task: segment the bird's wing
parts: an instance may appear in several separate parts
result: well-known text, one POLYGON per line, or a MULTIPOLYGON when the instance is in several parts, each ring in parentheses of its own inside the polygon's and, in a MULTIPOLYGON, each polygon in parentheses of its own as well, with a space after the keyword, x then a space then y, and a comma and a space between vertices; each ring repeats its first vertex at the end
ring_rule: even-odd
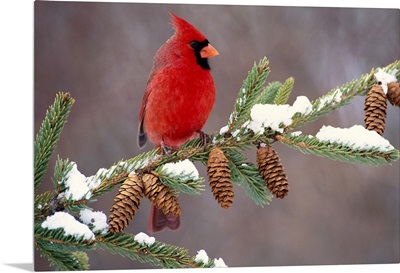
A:
POLYGON ((150 74, 147 84, 147 85, 143 98, 139 114, 138 123, 137 143, 139 148, 142 149, 145 145, 147 141, 147 137, 145 132, 144 131, 144 120, 146 109, 147 101, 149 96, 151 92, 151 88, 149 88, 150 83, 155 73, 154 68, 150 74))

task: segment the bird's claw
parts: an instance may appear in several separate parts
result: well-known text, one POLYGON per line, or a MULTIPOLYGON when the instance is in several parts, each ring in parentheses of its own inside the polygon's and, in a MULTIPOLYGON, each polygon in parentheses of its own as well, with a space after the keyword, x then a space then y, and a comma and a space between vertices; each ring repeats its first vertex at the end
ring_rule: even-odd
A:
POLYGON ((211 142, 211 137, 207 134, 202 131, 198 131, 199 135, 199 137, 202 141, 204 149, 206 148, 207 144, 211 142))
POLYGON ((161 142, 160 148, 161 152, 161 155, 166 155, 167 157, 171 157, 171 153, 175 151, 173 148, 165 145, 164 142, 161 142))

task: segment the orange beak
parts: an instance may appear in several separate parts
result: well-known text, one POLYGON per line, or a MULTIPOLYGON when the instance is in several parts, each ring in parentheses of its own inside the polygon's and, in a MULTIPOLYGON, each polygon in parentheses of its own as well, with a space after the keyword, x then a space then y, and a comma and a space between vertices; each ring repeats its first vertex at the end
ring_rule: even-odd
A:
POLYGON ((209 44, 203 48, 200 52, 201 59, 202 58, 211 58, 220 54, 218 52, 211 44, 209 44))

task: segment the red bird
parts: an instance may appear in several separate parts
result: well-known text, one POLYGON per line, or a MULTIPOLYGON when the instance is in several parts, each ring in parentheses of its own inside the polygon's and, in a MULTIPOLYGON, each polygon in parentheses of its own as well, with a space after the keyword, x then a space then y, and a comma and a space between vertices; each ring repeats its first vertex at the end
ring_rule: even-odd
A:
MULTIPOLYGON (((138 144, 140 148, 144 147, 148 139, 165 153, 169 148, 176 149, 188 140, 199 136, 204 125, 214 105, 216 88, 211 74, 208 59, 219 54, 202 33, 182 18, 171 13, 171 23, 176 32, 163 44, 156 53, 141 106, 139 117, 138 144)), ((181 223, 179 217, 164 214, 152 205, 148 227, 150 233, 160 231, 167 227, 175 231, 181 223)))

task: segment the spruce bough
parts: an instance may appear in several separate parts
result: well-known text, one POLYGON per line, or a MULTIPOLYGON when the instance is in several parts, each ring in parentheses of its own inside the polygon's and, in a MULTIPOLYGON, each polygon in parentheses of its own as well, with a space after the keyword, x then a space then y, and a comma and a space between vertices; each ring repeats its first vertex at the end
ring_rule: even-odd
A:
MULTIPOLYGON (((166 163, 182 161, 186 159, 207 165, 210 151, 217 148, 224 154, 224 170, 230 173, 229 178, 234 184, 242 187, 247 195, 258 205, 263 206, 272 201, 273 196, 268 189, 268 184, 260 174, 258 166, 243 155, 242 151, 263 145, 272 145, 277 141, 302 152, 354 164, 368 164, 372 165, 389 164, 400 159, 399 151, 390 145, 385 150, 378 147, 361 148, 337 142, 322 140, 315 136, 304 135, 293 130, 316 120, 349 103, 357 96, 365 96, 372 86, 378 82, 374 77, 377 69, 330 91, 325 95, 311 102, 303 98, 307 106, 296 113, 295 105, 291 106, 285 105, 294 86, 294 78, 288 78, 284 83, 276 82, 265 83, 270 70, 267 58, 263 58, 253 66, 239 91, 238 96, 227 124, 221 130, 210 135, 212 140, 205 145, 200 139, 194 139, 187 142, 178 150, 167 156, 159 154, 157 149, 146 152, 129 159, 117 162, 107 169, 100 169, 95 175, 82 179, 87 185, 87 192, 78 198, 74 198, 67 180, 76 167, 74 162, 58 158, 54 169, 53 184, 55 190, 37 194, 37 189, 42 182, 58 139, 66 122, 74 100, 69 93, 60 92, 56 95, 54 103, 48 110, 34 142, 34 187, 35 191, 34 212, 34 245, 56 270, 89 270, 89 260, 86 252, 99 248, 141 262, 164 268, 195 267, 215 267, 217 259, 211 259, 206 263, 190 255, 188 249, 155 241, 154 243, 141 243, 136 240, 134 235, 123 232, 112 233, 106 227, 97 231, 92 223, 86 224, 80 212, 90 209, 89 204, 123 183, 130 174, 136 174, 140 177, 148 173, 154 175, 175 194, 201 194, 205 191, 204 179, 191 174, 179 175, 167 172, 162 168, 166 163), (65 227, 51 229, 43 225, 46 220, 60 212, 64 212, 73 216, 78 224, 86 225, 93 234, 92 238, 88 239, 81 236, 68 233, 65 227), (288 121, 283 120, 280 124, 271 125, 259 124, 258 129, 254 129, 256 117, 254 105, 270 105, 279 106, 293 112, 288 121)), ((400 60, 382 68, 385 72, 394 74, 398 82, 400 78, 400 60)), ((263 162, 264 169, 268 162, 263 162)))

